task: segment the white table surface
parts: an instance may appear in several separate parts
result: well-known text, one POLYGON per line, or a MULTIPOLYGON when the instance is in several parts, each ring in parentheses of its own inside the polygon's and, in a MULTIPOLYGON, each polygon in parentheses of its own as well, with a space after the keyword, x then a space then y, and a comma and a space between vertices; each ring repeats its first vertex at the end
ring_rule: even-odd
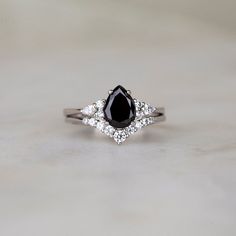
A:
POLYGON ((158 44, 132 45, 133 38, 127 40, 128 44, 123 43, 108 45, 57 48, 27 52, 22 44, 23 52, 12 49, 1 54, 0 75, 0 236, 6 236, 70 236, 74 235, 85 236, 89 235, 114 236, 126 235, 133 236, 145 235, 152 236, 236 236, 236 66, 236 43, 232 36, 200 26, 191 30, 193 23, 189 23, 173 42, 161 38, 158 44), (167 121, 162 124, 148 127, 119 146, 111 139, 94 131, 92 128, 65 124, 62 115, 63 107, 80 107, 107 96, 107 91, 119 84, 132 91, 133 96, 155 105, 166 106, 167 121), (201 36, 196 33, 197 29, 202 29, 201 36))

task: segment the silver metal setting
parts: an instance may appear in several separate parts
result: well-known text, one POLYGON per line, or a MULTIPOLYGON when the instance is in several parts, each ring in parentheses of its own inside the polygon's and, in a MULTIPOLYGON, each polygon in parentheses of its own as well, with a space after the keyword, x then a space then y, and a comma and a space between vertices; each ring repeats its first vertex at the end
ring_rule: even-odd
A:
MULTIPOLYGON (((91 126, 97 129, 101 132, 112 138, 119 144, 125 141, 129 136, 134 134, 139 130, 149 125, 165 121, 166 117, 165 116, 165 112, 164 108, 160 107, 157 108, 150 105, 137 99, 134 99, 136 110, 136 117, 134 121, 127 127, 123 128, 117 128, 113 127, 104 119, 104 115, 103 108, 105 104, 106 100, 102 99, 96 102, 81 109, 64 109, 64 114, 66 122, 74 124, 82 124, 91 126)), ((130 95, 132 93, 128 90, 130 95)), ((110 94, 111 89, 108 93, 110 94)))
POLYGON ((127 90, 127 92, 130 96, 131 94, 131 90, 127 90))

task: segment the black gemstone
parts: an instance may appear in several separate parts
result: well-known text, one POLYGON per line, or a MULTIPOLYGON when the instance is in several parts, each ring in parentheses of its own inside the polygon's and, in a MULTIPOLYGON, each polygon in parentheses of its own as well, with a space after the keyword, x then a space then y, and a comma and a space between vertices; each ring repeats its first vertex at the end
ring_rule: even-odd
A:
POLYGON ((124 128, 130 125, 131 123, 135 118, 136 114, 135 104, 133 98, 128 94, 126 89, 119 85, 113 91, 108 97, 105 104, 104 109, 105 120, 109 122, 110 125, 116 128, 124 128))

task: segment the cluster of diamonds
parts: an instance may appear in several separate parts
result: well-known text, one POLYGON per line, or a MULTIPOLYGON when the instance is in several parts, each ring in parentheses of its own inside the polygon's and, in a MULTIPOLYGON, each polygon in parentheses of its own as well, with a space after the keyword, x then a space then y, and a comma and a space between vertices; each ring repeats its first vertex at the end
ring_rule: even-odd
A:
POLYGON ((86 125, 88 125, 96 128, 103 133, 112 138, 119 144, 120 144, 126 140, 129 136, 135 133, 142 128, 149 125, 154 123, 154 118, 150 116, 149 118, 148 115, 152 114, 156 109, 156 108, 146 103, 140 101, 136 99, 134 99, 136 110, 136 117, 135 119, 128 127, 124 128, 115 128, 110 125, 104 118, 104 115, 103 108, 105 104, 106 100, 102 99, 104 100, 99 100, 95 103, 91 105, 89 105, 85 107, 81 110, 82 114, 86 117, 84 117, 82 122, 86 125))

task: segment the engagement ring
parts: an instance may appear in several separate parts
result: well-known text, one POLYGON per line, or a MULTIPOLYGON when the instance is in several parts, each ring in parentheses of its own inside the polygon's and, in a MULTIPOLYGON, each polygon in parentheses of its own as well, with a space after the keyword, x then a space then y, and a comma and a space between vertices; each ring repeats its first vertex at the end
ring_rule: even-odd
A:
POLYGON ((113 89, 109 91, 109 95, 107 99, 102 99, 81 109, 65 109, 64 114, 66 118, 66 121, 75 124, 82 123, 96 128, 103 133, 112 138, 119 144, 123 142, 131 135, 135 133, 139 130, 148 125, 160 122, 165 120, 165 115, 164 108, 159 107, 155 107, 148 104, 137 99, 132 99, 130 90, 127 90, 120 85, 113 89))

